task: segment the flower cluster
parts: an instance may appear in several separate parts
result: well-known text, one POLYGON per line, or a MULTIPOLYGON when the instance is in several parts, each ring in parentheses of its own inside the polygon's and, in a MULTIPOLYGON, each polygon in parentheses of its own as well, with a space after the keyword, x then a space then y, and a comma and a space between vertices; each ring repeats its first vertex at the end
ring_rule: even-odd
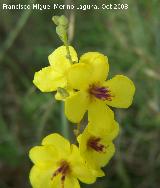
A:
POLYGON ((78 144, 72 144, 66 139, 56 133, 51 134, 44 138, 41 146, 37 146, 31 149, 29 154, 31 159, 34 164, 30 174, 30 180, 33 188, 69 188, 71 187, 76 188, 80 187, 78 180, 84 183, 89 184, 94 183, 97 177, 101 177, 105 175, 101 168, 107 164, 114 154, 115 148, 113 141, 117 136, 119 132, 119 126, 115 119, 113 111, 111 110, 109 106, 119 108, 128 108, 132 102, 135 90, 133 82, 125 76, 121 75, 117 75, 110 80, 106 80, 109 70, 108 58, 103 54, 96 52, 88 52, 81 56, 79 61, 75 49, 71 46, 60 46, 48 57, 50 65, 35 73, 33 83, 43 92, 56 92, 55 98, 64 102, 65 104, 65 115, 72 123, 76 123, 79 127, 87 111, 88 122, 84 129, 76 134, 78 144))

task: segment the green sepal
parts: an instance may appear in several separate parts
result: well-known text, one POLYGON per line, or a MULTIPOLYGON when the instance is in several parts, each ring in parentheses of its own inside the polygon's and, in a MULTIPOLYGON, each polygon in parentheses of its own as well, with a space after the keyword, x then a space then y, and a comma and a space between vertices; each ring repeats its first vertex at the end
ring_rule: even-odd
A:
POLYGON ((59 16, 54 16, 53 15, 52 20, 55 24, 55 25, 59 25, 59 16))
POLYGON ((58 19, 60 25, 67 27, 68 25, 68 19, 63 15, 59 17, 59 21, 58 19))
POLYGON ((69 94, 65 88, 58 87, 57 90, 58 93, 64 98, 69 97, 69 94))

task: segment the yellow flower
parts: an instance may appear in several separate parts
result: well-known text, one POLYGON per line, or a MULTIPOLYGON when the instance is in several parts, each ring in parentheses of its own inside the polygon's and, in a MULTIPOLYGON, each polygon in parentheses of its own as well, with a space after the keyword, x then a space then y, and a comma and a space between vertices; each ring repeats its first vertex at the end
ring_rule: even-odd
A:
MULTIPOLYGON (((108 134, 102 134, 104 135, 97 134, 97 132, 91 133, 88 128, 94 126, 94 124, 89 124, 88 127, 86 127, 83 133, 79 135, 77 139, 78 139, 80 152, 81 155, 90 167, 97 169, 98 169, 105 166, 109 161, 114 154, 115 150, 114 144, 112 143, 112 139, 117 135, 117 129, 118 125, 115 121, 114 124, 114 129, 116 129, 116 130, 112 130, 112 132, 108 132, 108 134)), ((105 124, 104 127, 106 126, 105 124)))
POLYGON ((126 108, 130 106, 132 102, 135 89, 133 82, 125 76, 121 75, 117 75, 111 79, 106 81, 107 76, 109 71, 109 66, 107 57, 97 52, 88 52, 81 57, 79 63, 74 65, 69 69, 68 74, 68 82, 72 88, 74 88, 77 92, 66 98, 65 105, 65 113, 69 120, 75 123, 80 122, 83 117, 84 113, 90 108, 90 105, 94 103, 95 104, 91 106, 96 110, 97 116, 101 114, 101 108, 98 110, 95 109, 97 108, 97 104, 103 108, 106 104, 113 107, 122 108, 126 108))
MULTIPOLYGON (((66 47, 64 46, 60 46, 62 47, 57 48, 53 53, 49 55, 48 59, 49 59, 50 66, 48 66, 39 71, 35 73, 33 83, 43 92, 49 92, 56 91, 58 87, 63 88, 67 87, 67 83, 66 76, 67 70, 70 68, 71 64, 67 58, 67 54, 66 47)), ((77 54, 73 47, 69 46, 70 53, 72 58, 72 61, 76 62, 78 61, 77 54)), ((59 99, 59 96, 56 97, 59 99)))
POLYGON ((80 187, 79 183, 77 179, 78 179, 83 182, 89 184, 95 182, 96 178, 104 175, 103 171, 99 170, 98 171, 90 169, 87 167, 84 161, 80 155, 78 148, 74 145, 70 145, 70 144, 66 139, 59 135, 55 133, 55 134, 48 135, 48 136, 44 138, 42 142, 42 146, 38 146, 34 147, 30 150, 29 155, 34 164, 33 168, 31 169, 30 176, 31 185, 35 188, 80 188, 80 187))
POLYGON ((93 102, 90 106, 88 110, 89 122, 83 133, 79 135, 77 139, 79 143, 79 147, 80 153, 81 155, 90 167, 93 168, 98 169, 106 165, 114 154, 115 150, 114 144, 112 143, 113 139, 115 139, 119 132, 119 124, 114 120, 114 116, 113 111, 109 109, 109 107, 101 105, 102 101, 96 101, 96 108, 94 108, 95 102, 93 102), (100 111, 99 115, 97 117, 97 111, 99 112, 100 111))

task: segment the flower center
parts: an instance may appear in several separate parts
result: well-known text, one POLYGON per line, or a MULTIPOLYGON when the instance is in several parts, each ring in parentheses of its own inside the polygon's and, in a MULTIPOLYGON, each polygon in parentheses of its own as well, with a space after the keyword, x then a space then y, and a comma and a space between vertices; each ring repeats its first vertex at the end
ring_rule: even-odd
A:
POLYGON ((53 180, 54 177, 60 174, 61 174, 61 182, 62 188, 64 188, 64 184, 65 178, 68 172, 69 174, 70 170, 70 167, 67 161, 62 161, 61 160, 60 165, 56 171, 52 174, 51 180, 53 180))
POLYGON ((87 143, 87 146, 92 149, 98 152, 105 152, 106 147, 102 144, 100 143, 101 139, 102 138, 90 137, 87 143))
POLYGON ((94 96, 99 99, 104 100, 112 101, 112 99, 113 95, 111 95, 111 91, 106 87, 100 87, 95 85, 91 85, 89 89, 89 93, 93 96, 94 96))

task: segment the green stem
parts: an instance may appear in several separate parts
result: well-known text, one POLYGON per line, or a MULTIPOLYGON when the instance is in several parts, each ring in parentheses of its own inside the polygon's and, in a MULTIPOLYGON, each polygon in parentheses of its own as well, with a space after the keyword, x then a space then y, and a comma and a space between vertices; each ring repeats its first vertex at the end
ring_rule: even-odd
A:
POLYGON ((79 136, 80 132, 80 128, 81 124, 79 123, 78 122, 77 127, 78 128, 74 129, 74 134, 76 138, 79 136))
POLYGON ((61 131, 64 137, 68 139, 69 139, 70 135, 69 134, 69 128, 68 121, 65 116, 64 111, 64 102, 61 102, 61 126, 62 124, 61 129, 62 127, 61 131))
POLYGON ((67 53, 67 57, 71 64, 73 64, 73 63, 70 52, 69 47, 68 38, 66 33, 66 40, 65 44, 67 53))

